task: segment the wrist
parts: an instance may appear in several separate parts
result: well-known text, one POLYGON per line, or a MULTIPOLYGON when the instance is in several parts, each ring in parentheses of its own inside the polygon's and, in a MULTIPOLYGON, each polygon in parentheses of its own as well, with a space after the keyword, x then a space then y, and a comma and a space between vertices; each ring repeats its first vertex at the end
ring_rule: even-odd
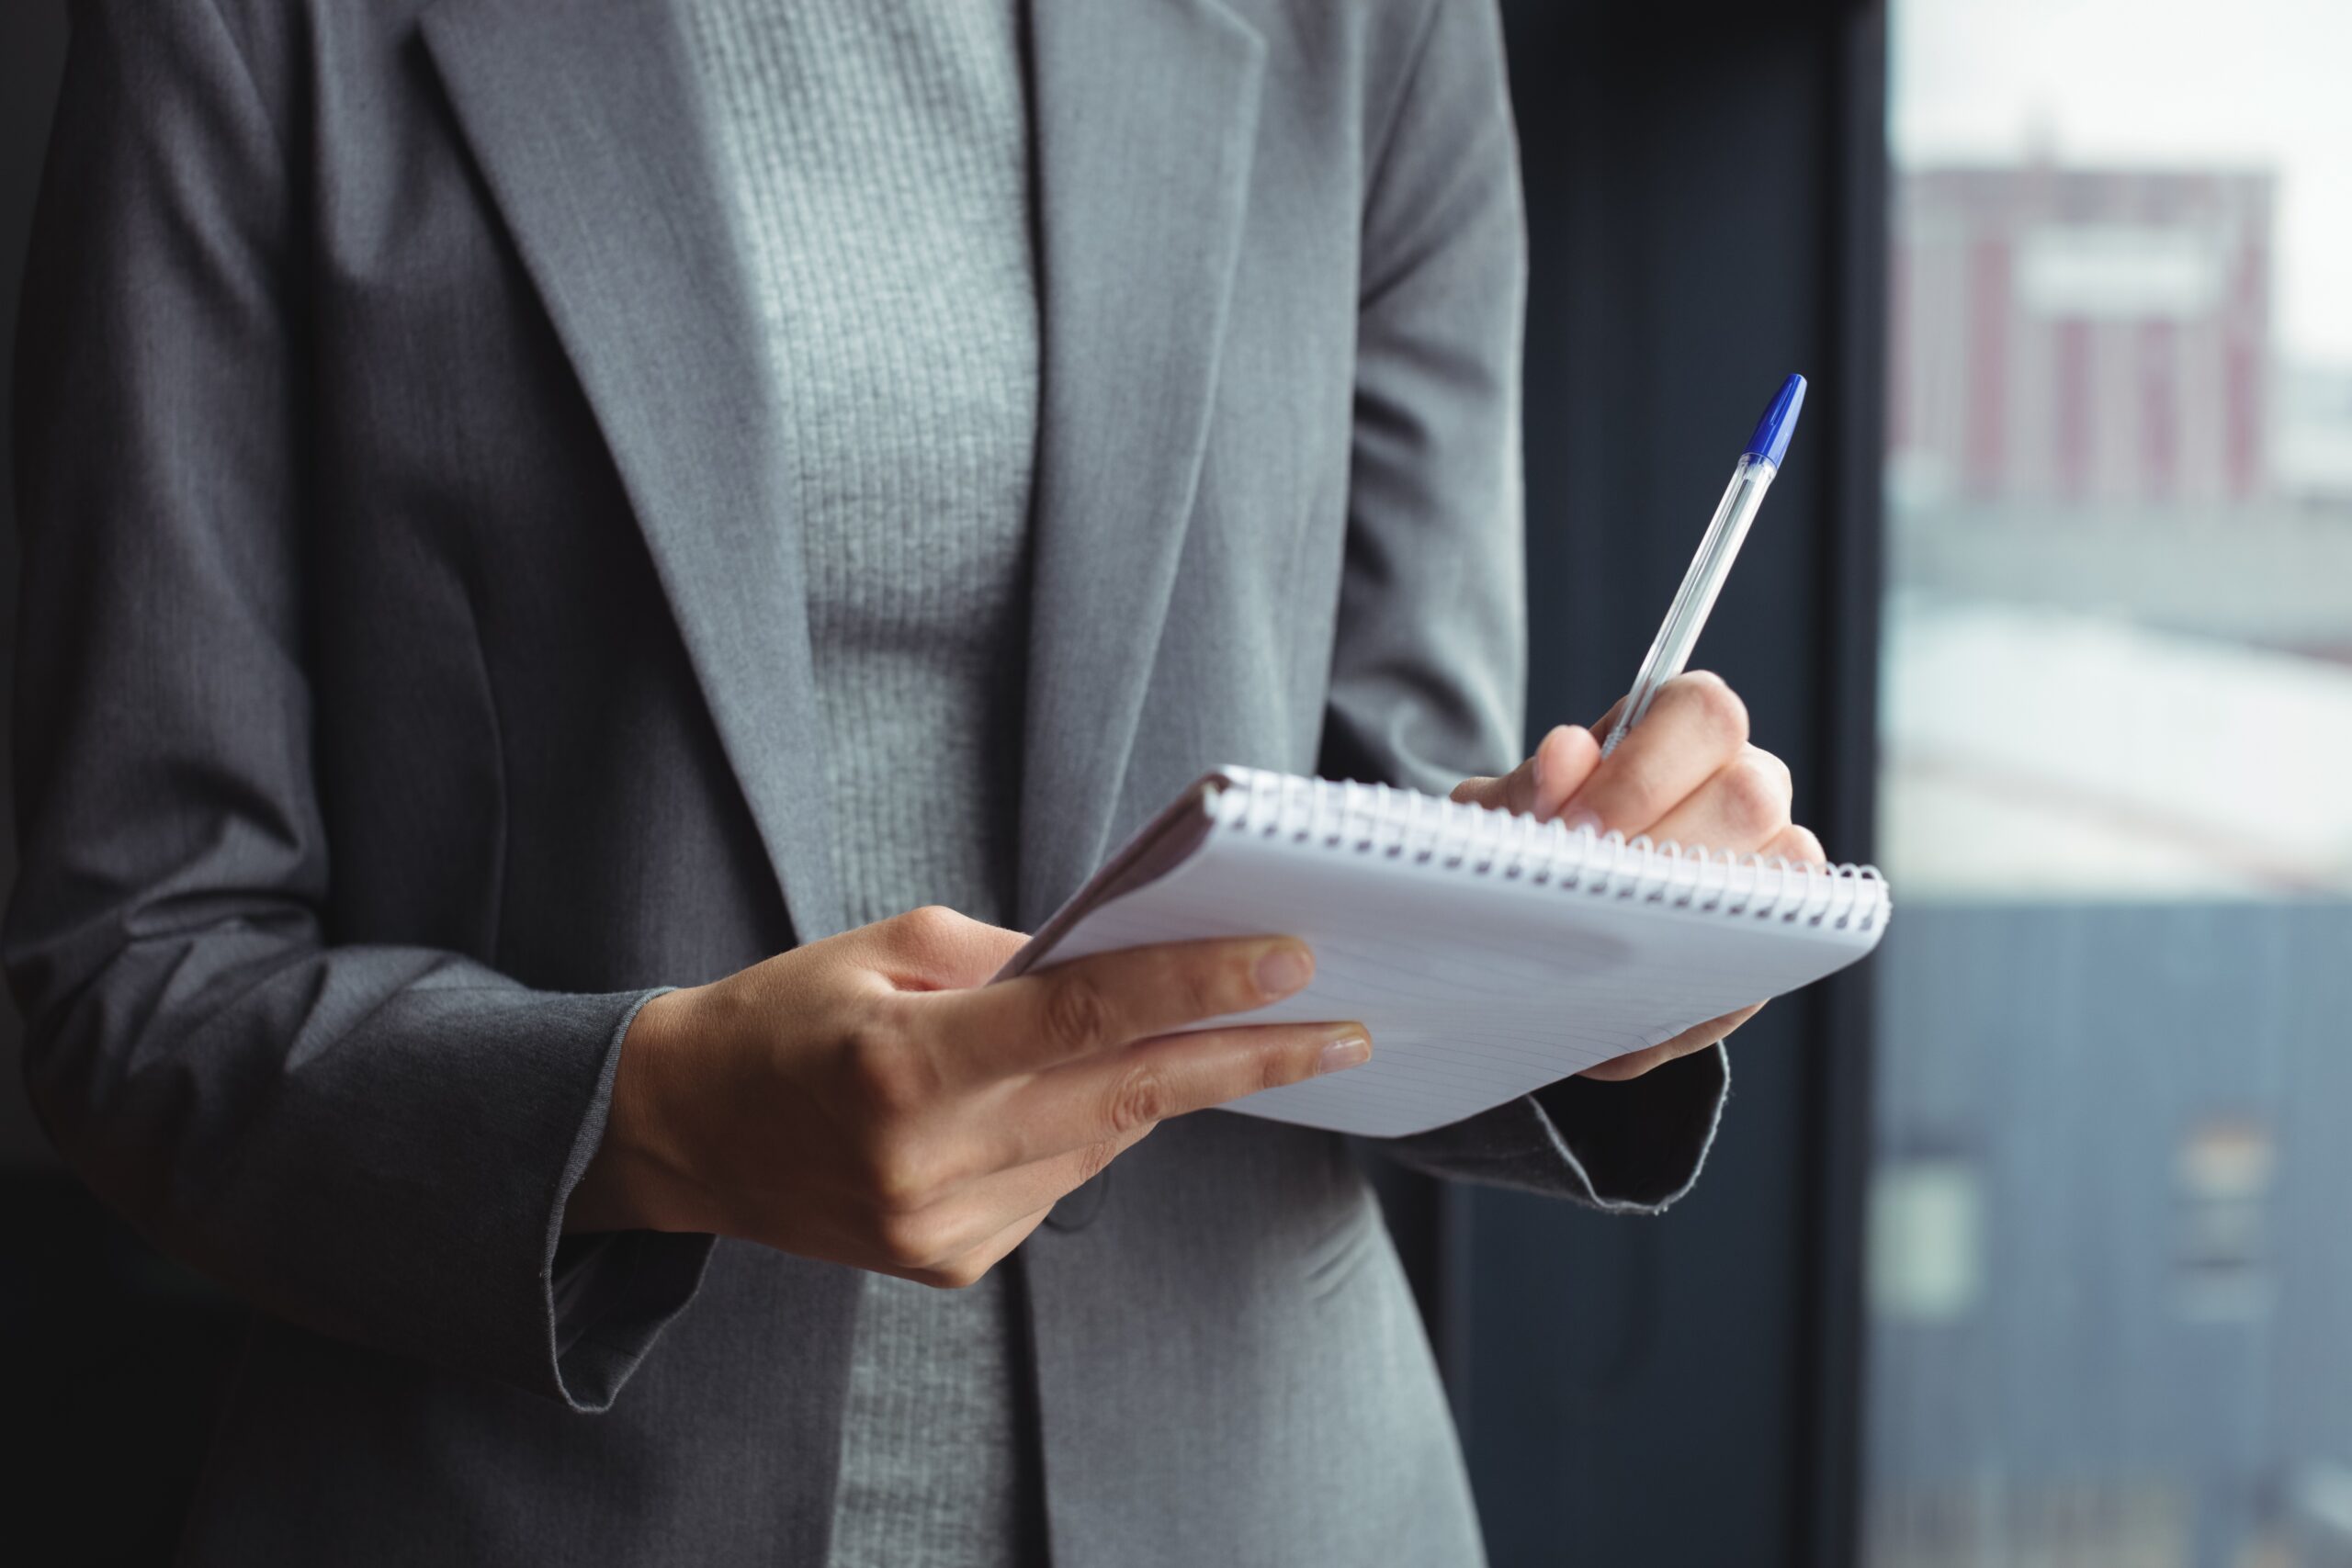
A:
POLYGON ((647 1000, 634 1016, 620 1045, 604 1130, 596 1150, 567 1203, 564 1229, 568 1232, 638 1230, 710 1231, 684 1159, 684 1146, 673 1134, 675 1060, 697 995, 692 988, 666 991, 647 1000))

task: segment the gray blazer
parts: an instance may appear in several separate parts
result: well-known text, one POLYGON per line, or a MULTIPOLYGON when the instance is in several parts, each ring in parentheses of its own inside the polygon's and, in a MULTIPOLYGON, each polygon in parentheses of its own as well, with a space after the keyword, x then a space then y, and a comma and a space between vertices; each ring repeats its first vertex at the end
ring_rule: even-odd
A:
MULTIPOLYGON (((644 998, 836 931, 802 584, 777 442, 665 5, 619 0, 92 0, 79 10, 22 315, 20 878, 5 939, 38 1106, 74 1167, 159 1244, 257 1307, 185 1545, 187 1562, 815 1563, 824 1551, 856 1282, 844 1269, 699 1235, 560 1236, 565 1195, 598 1140, 618 1040, 644 998)), ((1154 806, 1218 760, 1440 787, 1515 755, 1523 651, 1516 441, 1522 228, 1495 14, 1471 0, 1032 0, 1045 359, 1025 735, 1018 907, 1034 925, 1154 806)), ((1348 1148, 1330 1135, 1213 1112, 1170 1123, 1064 1204, 1024 1249, 1052 1548, 1058 1565, 1471 1562, 1479 1550, 1455 1440, 1396 1258, 1348 1148)), ((1421 1168, 1644 1211, 1679 1193, 1711 1137, 1724 1079, 1720 1051, 1619 1087, 1576 1081, 1391 1150, 1421 1168)))

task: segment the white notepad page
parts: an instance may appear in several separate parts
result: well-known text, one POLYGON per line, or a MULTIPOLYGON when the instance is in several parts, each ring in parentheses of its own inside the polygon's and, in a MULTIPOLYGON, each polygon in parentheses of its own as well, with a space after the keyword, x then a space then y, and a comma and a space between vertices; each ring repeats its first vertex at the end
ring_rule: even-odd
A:
POLYGON ((1758 1000, 1789 991, 1855 962, 1877 945, 1891 914, 1887 886, 1870 867, 1802 868, 1603 838, 1407 792, 1228 767, 1213 773, 1137 835, 1007 968, 1010 975, 1105 951, 1162 942, 1250 934, 1295 934, 1315 951, 1317 976, 1305 992, 1229 1021, 1362 1021, 1374 1041, 1373 1060, 1356 1069, 1245 1097, 1228 1110, 1372 1137, 1403 1135, 1452 1122, 1758 1000))

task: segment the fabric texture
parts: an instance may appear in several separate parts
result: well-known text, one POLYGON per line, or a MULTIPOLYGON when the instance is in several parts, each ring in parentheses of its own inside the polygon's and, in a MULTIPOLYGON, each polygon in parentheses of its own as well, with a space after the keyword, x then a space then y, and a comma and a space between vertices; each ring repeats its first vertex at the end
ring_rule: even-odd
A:
MULTIPOLYGON (((860 925, 933 902, 1002 925, 1014 901, 1029 511, 1036 431, 1039 340, 1019 7, 1011 0, 696 0, 684 12, 697 87, 789 454, 784 493, 803 546, 812 661, 822 716, 831 850, 847 922, 860 925)), ((1035 1435, 1016 1390, 1015 1262, 956 1292, 877 1275, 865 1278, 846 1396, 831 1561, 840 1568, 1011 1568, 1043 1557, 1035 1435)))
MULTIPOLYGON (((23 584, 17 704, 20 872, 4 937, 35 1103, 74 1168, 146 1234, 257 1309, 184 1541, 186 1562, 823 1563, 860 1293, 854 1272, 726 1240, 658 1234, 560 1239, 565 1197, 601 1134, 616 1045, 646 996, 715 977, 847 924, 789 447, 673 6, 559 0, 92 0, 78 10, 28 265, 15 403, 23 584)), ((1141 819, 1215 760, 1436 787, 1515 760, 1524 660, 1516 423, 1524 245, 1495 11, 1471 0, 1031 0, 1040 363, 1012 919, 1033 927, 1141 819)), ((1444 1400, 1393 1247, 1347 1145, 1311 1131, 1211 1112, 1168 1122, 1058 1207, 1021 1251, 1050 1552, 1057 1568, 1339 1562, 1378 1567, 1477 1562, 1477 1529, 1444 1400)), ((1719 1050, 1630 1085, 1565 1085, 1400 1148, 1430 1168, 1598 1203, 1653 1207, 1688 1185, 1724 1090, 1719 1050)))

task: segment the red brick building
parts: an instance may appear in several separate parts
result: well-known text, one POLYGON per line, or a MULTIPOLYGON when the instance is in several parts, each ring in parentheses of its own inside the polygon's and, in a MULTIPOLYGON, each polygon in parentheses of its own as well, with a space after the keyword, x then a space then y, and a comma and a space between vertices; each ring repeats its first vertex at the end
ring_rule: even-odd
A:
POLYGON ((1891 468, 1901 493, 1923 499, 2121 503, 2236 502, 2259 498, 2268 490, 2272 176, 2266 173, 2065 168, 2049 164, 1924 168, 1899 175, 1894 190, 1889 431, 1891 468))

